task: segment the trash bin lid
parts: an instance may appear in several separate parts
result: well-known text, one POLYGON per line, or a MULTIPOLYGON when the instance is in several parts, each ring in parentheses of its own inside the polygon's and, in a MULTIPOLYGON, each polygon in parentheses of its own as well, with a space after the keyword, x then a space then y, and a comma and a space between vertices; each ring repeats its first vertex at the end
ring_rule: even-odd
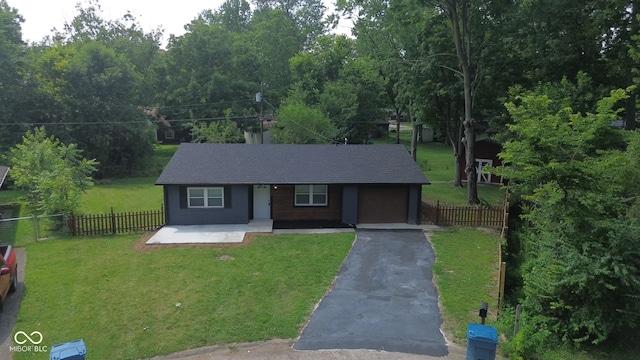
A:
POLYGON ((50 360, 68 360, 85 359, 86 353, 86 346, 82 338, 77 340, 71 341, 66 343, 54 345, 51 347, 50 360))
POLYGON ((468 339, 482 340, 489 342, 498 343, 498 335, 497 331, 494 327, 485 325, 477 324, 468 324, 468 339))

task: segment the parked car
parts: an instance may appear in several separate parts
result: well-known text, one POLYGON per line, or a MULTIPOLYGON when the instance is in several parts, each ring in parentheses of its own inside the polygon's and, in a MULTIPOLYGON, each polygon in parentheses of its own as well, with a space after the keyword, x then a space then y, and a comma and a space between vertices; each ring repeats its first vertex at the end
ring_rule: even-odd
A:
POLYGON ((0 273, 0 312, 8 294, 17 291, 18 275, 18 268, 16 252, 11 245, 0 245, 0 266, 1 264, 0 273))

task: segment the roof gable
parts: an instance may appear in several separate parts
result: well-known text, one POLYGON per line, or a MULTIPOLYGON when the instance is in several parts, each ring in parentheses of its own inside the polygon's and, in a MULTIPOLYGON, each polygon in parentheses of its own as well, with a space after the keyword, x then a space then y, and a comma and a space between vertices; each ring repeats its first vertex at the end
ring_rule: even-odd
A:
POLYGON ((265 145, 182 143, 156 182, 159 185, 262 184, 302 184, 306 183, 341 184, 427 184, 429 181, 408 153, 403 145, 315 145, 269 144, 265 145))

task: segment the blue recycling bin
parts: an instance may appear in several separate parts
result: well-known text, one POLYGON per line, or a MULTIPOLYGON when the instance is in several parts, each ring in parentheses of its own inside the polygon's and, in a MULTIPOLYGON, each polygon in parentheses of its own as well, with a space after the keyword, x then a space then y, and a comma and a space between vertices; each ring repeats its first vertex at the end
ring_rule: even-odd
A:
POLYGON ((65 343, 52 346, 50 350, 50 360, 85 360, 86 354, 86 347, 83 339, 76 340, 65 343))
POLYGON ((469 324, 467 332, 468 336, 466 360, 495 360, 498 341, 498 335, 497 331, 494 327, 477 324, 469 324))

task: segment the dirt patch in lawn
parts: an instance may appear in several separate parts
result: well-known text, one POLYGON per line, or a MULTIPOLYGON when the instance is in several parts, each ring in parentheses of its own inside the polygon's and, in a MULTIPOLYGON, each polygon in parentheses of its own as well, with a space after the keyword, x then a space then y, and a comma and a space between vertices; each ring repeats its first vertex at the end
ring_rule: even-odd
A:
POLYGON ((145 243, 156 233, 154 232, 147 232, 133 245, 133 250, 139 253, 147 253, 152 251, 170 248, 195 247, 231 248, 248 246, 253 240, 259 237, 267 236, 271 236, 273 233, 259 232, 247 232, 244 237, 242 243, 222 243, 200 244, 153 244, 149 245, 145 243))

